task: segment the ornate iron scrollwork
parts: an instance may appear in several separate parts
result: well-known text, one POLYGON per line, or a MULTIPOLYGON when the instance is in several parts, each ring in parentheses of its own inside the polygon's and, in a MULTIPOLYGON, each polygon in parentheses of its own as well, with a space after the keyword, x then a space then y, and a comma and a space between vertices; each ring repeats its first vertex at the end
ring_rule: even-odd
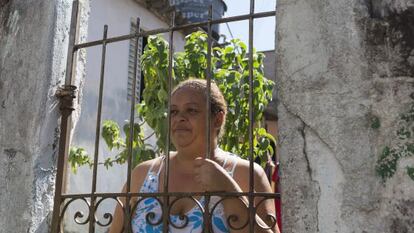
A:
MULTIPOLYGON (((271 225, 266 227, 267 226, 262 226, 261 224, 257 222, 257 219, 255 219, 255 221, 256 225, 262 229, 268 230, 269 229, 274 229, 275 225, 277 224, 277 220, 275 215, 269 214, 268 214, 264 217, 271 222, 271 225)), ((263 197, 263 199, 258 202, 256 206, 256 210, 262 203, 263 205, 264 201, 269 199, 273 199, 273 197, 263 197)))
MULTIPOLYGON (((100 219, 97 219, 96 214, 97 213, 95 210, 95 215, 96 223, 100 226, 105 227, 109 226, 112 222, 113 221, 113 217, 112 213, 108 213, 108 212, 103 214, 103 218, 106 219, 107 219, 107 223, 103 223, 98 220, 100 219)), ((114 197, 104 197, 99 200, 96 205, 96 210, 97 210, 99 206, 104 200, 111 199, 115 200, 122 208, 123 204, 122 203, 118 198, 114 197)))
POLYGON ((174 205, 175 204, 180 200, 185 199, 189 199, 193 201, 203 214, 205 213, 204 208, 203 208, 201 203, 195 197, 191 196, 181 196, 183 197, 178 197, 171 202, 169 209, 169 214, 168 212, 169 220, 170 224, 175 228, 179 229, 183 229, 187 226, 189 222, 189 218, 187 215, 187 213, 181 213, 178 215, 180 220, 185 221, 180 225, 178 225, 173 222, 171 218, 171 210, 174 205))
MULTIPOLYGON (((85 197, 77 197, 69 200, 64 206, 62 210, 61 215, 60 221, 64 220, 63 219, 63 217, 67 209, 70 204, 77 200, 82 200, 86 205, 89 212, 90 210, 90 204, 86 199, 85 197)), ((80 225, 84 225, 88 223, 90 220, 89 214, 86 216, 88 216, 85 220, 81 220, 81 218, 83 218, 85 216, 82 211, 78 211, 74 214, 73 218, 74 222, 80 225)))
MULTIPOLYGON (((248 225, 249 221, 247 217, 245 223, 242 223, 242 225, 238 227, 234 225, 234 222, 237 222, 239 219, 238 215, 232 214, 230 215, 228 215, 226 221, 230 229, 235 230, 240 230, 244 228, 248 225)), ((237 198, 238 199, 240 197, 222 197, 220 200, 215 203, 211 210, 210 220, 211 219, 212 221, 213 214, 219 203, 223 202, 224 200, 237 198)), ((248 215, 249 209, 248 211, 248 207, 244 205, 245 206, 247 215, 248 215)))
MULTIPOLYGON (((153 198, 157 203, 158 201, 161 211, 161 216, 159 216, 159 219, 156 219, 157 216, 155 212, 148 212, 145 216, 146 222, 153 226, 156 226, 162 223, 163 209, 163 204, 158 197, 154 197, 148 196, 150 197, 143 197, 141 198, 133 205, 131 213, 131 220, 135 213, 137 208, 139 204, 147 199, 153 198)), ((130 227, 132 227, 132 221, 130 221, 130 227)))

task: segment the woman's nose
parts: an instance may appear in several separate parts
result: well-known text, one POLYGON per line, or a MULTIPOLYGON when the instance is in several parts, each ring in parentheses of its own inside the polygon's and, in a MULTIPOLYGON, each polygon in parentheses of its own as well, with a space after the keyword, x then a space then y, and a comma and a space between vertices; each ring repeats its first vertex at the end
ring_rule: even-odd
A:
POLYGON ((177 119, 175 120, 181 121, 185 121, 187 118, 186 114, 184 113, 186 112, 177 112, 175 118, 177 119))

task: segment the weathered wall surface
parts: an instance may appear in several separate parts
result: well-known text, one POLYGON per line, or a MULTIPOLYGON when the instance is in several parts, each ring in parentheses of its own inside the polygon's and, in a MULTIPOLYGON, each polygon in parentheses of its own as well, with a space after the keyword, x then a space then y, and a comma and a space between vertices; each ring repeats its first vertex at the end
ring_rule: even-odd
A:
POLYGON ((54 95, 58 86, 63 84, 65 72, 67 44, 72 1, 65 0, 30 1, 24 0, 2 0, 0 4, 0 170, 0 233, 19 232, 48 232, 53 202, 55 169, 59 131, 58 118, 59 116, 58 103, 54 95))
POLYGON ((398 160, 396 173, 383 184, 375 169, 378 158, 385 146, 398 143, 398 137, 394 132, 398 129, 400 114, 407 111, 414 99, 414 1, 405 0, 397 1, 343 0, 333 1, 279 0, 277 8, 277 73, 279 132, 282 175, 283 229, 285 233, 310 232, 350 232, 361 233, 382 232, 391 233, 414 232, 414 182, 406 171, 406 166, 414 166, 414 156, 409 156, 398 160))

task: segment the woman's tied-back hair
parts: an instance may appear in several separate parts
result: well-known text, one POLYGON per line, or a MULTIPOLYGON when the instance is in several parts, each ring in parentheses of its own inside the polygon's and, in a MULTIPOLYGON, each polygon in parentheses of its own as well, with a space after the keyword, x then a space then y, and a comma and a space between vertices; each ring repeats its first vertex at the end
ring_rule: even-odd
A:
MULTIPOLYGON (((213 115, 218 114, 216 113, 222 112, 224 116, 223 123, 217 134, 219 137, 223 134, 224 128, 227 112, 227 104, 222 93, 214 81, 212 79, 210 87, 210 93, 211 111, 213 115)), ((180 83, 173 89, 172 94, 173 95, 179 90, 183 88, 190 88, 194 90, 198 91, 204 95, 206 98, 207 94, 207 81, 202 79, 191 78, 189 79, 184 81, 180 83)))

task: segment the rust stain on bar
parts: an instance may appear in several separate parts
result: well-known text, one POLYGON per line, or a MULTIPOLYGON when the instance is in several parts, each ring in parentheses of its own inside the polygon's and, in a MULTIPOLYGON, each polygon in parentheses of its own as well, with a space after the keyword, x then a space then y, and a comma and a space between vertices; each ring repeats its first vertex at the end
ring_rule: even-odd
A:
MULTIPOLYGON (((168 233, 169 225, 169 203, 170 201, 168 193, 169 185, 169 178, 170 156, 170 145, 171 119, 170 110, 171 100, 171 96, 173 85, 173 51, 174 35, 174 31, 172 30, 169 33, 169 46, 168 69, 168 92, 167 115, 167 124, 166 147, 165 152, 166 162, 164 172, 163 188, 164 188, 163 192, 165 195, 163 198, 163 202, 164 202, 162 215, 163 227, 163 232, 168 233)), ((171 17, 170 27, 173 28, 175 25, 175 12, 172 12, 171 17)))
MULTIPOLYGON (((135 106, 136 94, 137 78, 138 56, 139 36, 136 36, 134 45, 135 49, 134 56, 134 68, 133 75, 134 79, 132 85, 132 92, 130 110, 130 122, 129 120, 130 126, 129 134, 130 136, 129 141, 127 145, 128 149, 127 162, 127 179, 126 188, 127 188, 126 192, 130 194, 131 188, 131 173, 132 169, 133 143, 134 135, 135 113, 135 106)), ((125 204, 124 232, 130 233, 132 230, 129 223, 131 219, 132 214, 130 206, 130 202, 131 196, 127 194, 125 204)), ((136 18, 136 35, 138 35, 140 28, 140 18, 136 18)))
POLYGON ((254 159, 253 136, 254 111, 253 104, 253 81, 254 77, 253 68, 253 19, 252 15, 254 14, 254 0, 250 0, 250 6, 249 29, 249 164, 250 162, 249 169, 249 207, 248 205, 249 213, 249 232, 254 233, 255 221, 255 216, 254 195, 253 197, 254 189, 254 159))
MULTIPOLYGON (((177 31, 181 30, 205 26, 209 23, 207 22, 199 22, 195 23, 191 23, 183 25, 178 26, 174 26, 167 28, 163 28, 154 30, 150 30, 145 32, 141 32, 137 35, 140 37, 145 37, 149 36, 168 32, 173 31, 177 31)), ((275 16, 276 11, 269 11, 267 12, 256 13, 252 15, 248 14, 244 15, 229 17, 213 20, 211 22, 212 25, 217 24, 232 22, 244 20, 248 20, 250 18, 261 18, 275 16)), ((106 41, 107 44, 120 41, 127 40, 134 38, 137 34, 130 34, 109 38, 106 41)), ((104 42, 101 40, 94 41, 83 43, 75 45, 74 49, 77 50, 81 48, 91 47, 102 44, 104 42)))
MULTIPOLYGON (((95 140, 94 162, 93 166, 92 189, 91 193, 96 193, 97 171, 99 155, 100 130, 101 124, 102 106, 103 98, 103 94, 105 70, 106 45, 105 41, 107 37, 108 26, 106 25, 104 26, 103 35, 102 54, 101 61, 100 80, 98 105, 96 131, 95 140)), ((95 228, 95 205, 96 197, 92 195, 91 200, 89 214, 89 232, 94 232, 95 228)))
MULTIPOLYGON (((127 197, 125 196, 137 197, 166 196, 174 196, 178 197, 187 196, 201 196, 205 194, 205 192, 171 192, 167 193, 163 192, 158 192, 156 193, 101 193, 97 193, 93 194, 89 193, 77 194, 63 194, 61 199, 67 199, 85 197, 92 197, 92 196, 105 198, 110 197, 127 197)), ((225 197, 234 196, 238 197, 250 195, 250 192, 210 192, 209 194, 213 196, 220 196, 225 197)), ((257 197, 263 197, 278 198, 281 194, 277 193, 255 192, 251 194, 252 196, 257 197)))
MULTIPOLYGON (((212 33, 212 5, 210 5, 208 12, 208 19, 207 24, 208 28, 207 47, 207 70, 206 75, 207 83, 206 108, 207 106, 206 117, 207 121, 206 122, 206 141, 207 139, 206 146, 206 158, 211 159, 212 155, 211 154, 211 121, 211 81, 211 51, 212 43, 211 39, 212 33)), ((208 233, 212 230, 210 229, 211 225, 210 216, 211 214, 209 208, 211 196, 209 192, 204 193, 205 201, 203 218, 204 222, 204 227, 203 232, 208 233)))
POLYGON ((65 166, 69 148, 71 121, 70 116, 73 110, 73 107, 68 107, 64 105, 68 105, 73 106, 73 100, 75 97, 74 93, 76 87, 72 86, 72 74, 73 58, 76 35, 76 29, 78 18, 79 1, 75 0, 72 5, 71 21, 70 25, 68 49, 66 69, 65 85, 64 90, 70 91, 61 97, 61 118, 60 133, 59 148, 57 166, 57 170, 55 187, 54 204, 51 231, 58 233, 61 229, 61 221, 62 217, 61 210, 61 204, 63 201, 62 195, 64 183, 64 178, 66 171, 65 166), (70 102, 67 104, 63 103, 63 101, 70 102), (67 101, 68 97, 70 97, 71 101, 67 101))

